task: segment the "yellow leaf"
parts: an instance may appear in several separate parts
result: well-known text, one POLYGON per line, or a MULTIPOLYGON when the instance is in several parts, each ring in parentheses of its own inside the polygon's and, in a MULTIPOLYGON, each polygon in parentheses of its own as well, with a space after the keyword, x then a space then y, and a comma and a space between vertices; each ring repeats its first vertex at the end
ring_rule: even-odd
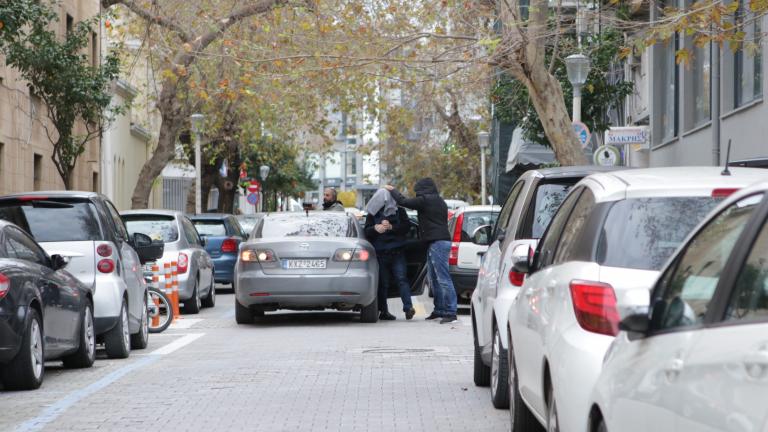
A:
POLYGON ((188 53, 192 51, 192 47, 191 44, 187 43, 185 43, 182 45, 184 50, 188 53))
POLYGON ((684 49, 679 49, 675 54, 675 58, 676 64, 681 64, 681 63, 686 66, 688 66, 690 62, 690 54, 688 50, 684 49))

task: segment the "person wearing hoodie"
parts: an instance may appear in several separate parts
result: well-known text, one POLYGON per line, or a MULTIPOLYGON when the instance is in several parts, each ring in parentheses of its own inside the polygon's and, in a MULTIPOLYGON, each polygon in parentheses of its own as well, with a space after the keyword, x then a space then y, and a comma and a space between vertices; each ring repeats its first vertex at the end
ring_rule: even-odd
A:
POLYGON ((415 198, 407 198, 391 185, 385 185, 398 205, 418 211, 419 232, 421 240, 428 243, 427 270, 428 279, 434 294, 434 311, 425 319, 430 320, 441 318, 440 324, 457 322, 457 301, 456 292, 449 272, 448 261, 451 245, 451 239, 448 229, 447 205, 440 196, 437 186, 433 179, 427 177, 417 181, 414 187, 415 198))
POLYGON ((323 211, 345 211, 344 204, 337 200, 337 191, 333 188, 324 188, 323 205, 323 211))
POLYGON ((410 284, 407 277, 407 267, 404 250, 406 242, 406 235, 410 227, 410 222, 404 209, 399 207, 386 189, 381 188, 377 191, 366 206, 367 213, 364 231, 367 240, 374 246, 379 267, 378 302, 380 315, 379 320, 395 320, 395 316, 389 313, 387 304, 389 287, 392 282, 397 284, 403 305, 403 310, 407 320, 412 319, 415 314, 410 294, 410 284))

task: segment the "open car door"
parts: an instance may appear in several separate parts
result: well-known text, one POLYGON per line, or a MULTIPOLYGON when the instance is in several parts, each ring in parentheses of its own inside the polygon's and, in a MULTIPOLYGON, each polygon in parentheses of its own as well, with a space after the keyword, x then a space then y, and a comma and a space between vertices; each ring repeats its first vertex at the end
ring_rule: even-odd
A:
MULTIPOLYGON (((424 280, 426 276, 426 271, 427 243, 421 241, 419 237, 418 225, 411 220, 411 226, 406 236, 406 244, 404 249, 407 267, 407 275, 408 279, 411 284, 411 296, 417 296, 423 294, 424 290, 424 280)), ((396 284, 390 284, 388 295, 389 298, 399 298, 399 292, 396 284)))

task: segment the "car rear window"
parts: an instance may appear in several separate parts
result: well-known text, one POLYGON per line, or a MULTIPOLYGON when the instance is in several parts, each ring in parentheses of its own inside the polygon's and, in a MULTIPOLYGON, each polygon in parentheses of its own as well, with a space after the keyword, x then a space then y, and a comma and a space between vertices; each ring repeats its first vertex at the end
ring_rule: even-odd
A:
POLYGON ((94 205, 89 201, 58 200, 47 198, 38 200, 23 201, 15 200, 0 202, 0 218, 14 223, 32 235, 37 242, 84 241, 100 240, 102 237, 94 205))
POLYGON ((193 223, 198 232, 202 236, 226 236, 226 228, 223 221, 219 220, 192 220, 193 223))
POLYGON ((263 238, 288 237, 302 236, 311 237, 354 237, 355 233, 346 218, 321 218, 315 217, 294 216, 290 217, 281 217, 265 218, 257 231, 256 236, 263 238))
POLYGON ((597 260, 601 265, 647 270, 659 270, 690 232, 721 199, 709 197, 664 197, 662 198, 640 198, 617 201, 610 209, 603 226, 597 249, 597 260))
POLYGON ((570 189, 576 181, 570 181, 567 183, 547 183, 541 184, 537 187, 533 203, 531 207, 533 211, 531 221, 531 238, 537 239, 541 238, 549 225, 549 223, 570 189))
POLYGON ((178 241, 179 235, 177 224, 173 216, 147 215, 138 216, 134 215, 122 216, 128 231, 132 237, 135 233, 142 233, 148 235, 154 240, 161 240, 166 243, 178 241))
POLYGON ((467 212, 463 213, 463 220, 461 228, 461 242, 472 242, 472 237, 476 229, 485 225, 494 226, 499 215, 499 212, 487 212, 467 212))

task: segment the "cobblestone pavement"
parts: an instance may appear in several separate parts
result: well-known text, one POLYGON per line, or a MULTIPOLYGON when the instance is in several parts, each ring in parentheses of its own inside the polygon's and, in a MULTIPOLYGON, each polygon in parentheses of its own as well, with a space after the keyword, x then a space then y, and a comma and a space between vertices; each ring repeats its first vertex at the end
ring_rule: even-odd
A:
MULTIPOLYGON (((492 408, 488 388, 476 388, 472 382, 472 353, 470 316, 462 315, 458 324, 446 325, 423 321, 431 299, 425 296, 418 299, 418 315, 408 322, 400 312, 397 321, 361 324, 356 313, 271 313, 253 325, 239 326, 234 322, 234 296, 219 295, 215 309, 205 309, 198 316, 187 316, 163 334, 151 335, 148 349, 133 352, 128 360, 107 360, 102 352, 93 368, 84 370, 65 370, 55 363, 50 363, 42 389, 29 392, 0 392, 0 431, 88 431, 92 430, 223 431, 508 431, 508 412, 492 408)), ((389 310, 399 311, 399 300, 392 299, 389 310)))

